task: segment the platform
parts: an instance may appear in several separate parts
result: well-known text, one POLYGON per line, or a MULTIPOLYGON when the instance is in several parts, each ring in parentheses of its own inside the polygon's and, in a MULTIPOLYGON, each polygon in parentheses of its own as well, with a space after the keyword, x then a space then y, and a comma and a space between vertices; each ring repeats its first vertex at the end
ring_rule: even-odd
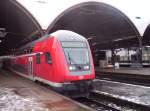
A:
POLYGON ((140 68, 126 67, 121 67, 118 69, 101 69, 98 67, 96 67, 95 70, 101 72, 110 73, 123 74, 129 74, 142 75, 149 75, 150 77, 150 68, 140 68))
POLYGON ((101 78, 99 79, 107 78, 115 80, 124 82, 128 82, 133 83, 133 81, 136 85, 137 83, 140 84, 145 84, 150 85, 150 68, 137 68, 125 67, 121 67, 118 69, 101 69, 97 67, 95 69, 96 73, 96 77, 101 78))
POLYGON ((0 73, 0 110, 5 111, 47 111, 89 111, 93 110, 85 106, 70 99, 58 94, 54 92, 49 89, 39 85, 32 81, 25 78, 19 76, 8 71, 1 70, 0 73))
POLYGON ((143 86, 137 85, 128 84, 124 83, 117 82, 104 80, 95 79, 94 86, 95 92, 114 98, 120 99, 121 100, 128 101, 132 103, 135 103, 140 105, 145 106, 150 108, 150 87, 143 86))

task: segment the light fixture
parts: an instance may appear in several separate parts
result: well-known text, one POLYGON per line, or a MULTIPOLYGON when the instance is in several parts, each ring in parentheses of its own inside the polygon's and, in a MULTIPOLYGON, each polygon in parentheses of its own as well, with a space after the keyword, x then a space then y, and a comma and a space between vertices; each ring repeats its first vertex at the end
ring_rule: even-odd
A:
POLYGON ((93 37, 89 37, 89 38, 86 39, 89 40, 93 39, 93 37))
POLYGON ((89 65, 87 65, 83 67, 85 69, 83 70, 88 70, 89 69, 89 65))
POLYGON ((144 46, 148 48, 150 47, 150 46, 144 46))
POLYGON ((138 17, 134 17, 137 19, 141 19, 141 17, 137 16, 138 17))
POLYGON ((69 70, 76 70, 76 67, 74 66, 69 66, 69 70))
POLYGON ((123 40, 122 38, 119 38, 114 40, 115 42, 123 40))
POLYGON ((35 0, 35 2, 42 3, 43 4, 47 3, 46 0, 35 0))
POLYGON ((91 45, 94 46, 98 43, 95 42, 91 45))

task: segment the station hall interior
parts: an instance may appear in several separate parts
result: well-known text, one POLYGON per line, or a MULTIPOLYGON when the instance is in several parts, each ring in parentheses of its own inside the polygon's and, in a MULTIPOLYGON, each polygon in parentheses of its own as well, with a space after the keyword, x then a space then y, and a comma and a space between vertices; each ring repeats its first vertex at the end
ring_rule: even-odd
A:
MULTIPOLYGON (((132 14, 125 11, 123 7, 115 5, 116 0, 70 0, 70 3, 66 0, 38 0, 1 0, 0 3, 0 110, 7 111, 28 111, 32 110, 43 111, 94 111, 121 111, 150 111, 150 52, 150 18, 143 18, 146 16, 141 16, 139 10, 133 9, 137 13, 132 15, 132 14), (47 17, 43 23, 50 19, 46 27, 41 24, 41 19, 37 18, 35 13, 31 9, 33 8, 31 4, 38 5, 34 7, 41 18, 47 17), (51 9, 41 13, 41 10, 37 10, 37 8, 44 8, 51 9), (57 38, 57 32, 61 32, 61 34, 59 33, 57 38), (57 2, 60 3, 55 6, 57 2), (132 18, 128 16, 131 14, 132 18), (29 3, 29 7, 26 5, 29 3), (72 98, 71 96, 75 94, 72 98)), ((133 7, 132 2, 129 6, 126 4, 126 8, 133 7)), ((149 11, 143 9, 145 14, 149 11)), ((137 7, 137 3, 133 4, 137 7)), ((118 4, 122 2, 119 0, 118 4)), ((131 0, 127 0, 127 3, 131 0)))
MULTIPOLYGON (((0 34, 1 38, 0 49, 0 55, 5 55, 14 54, 18 48, 26 44, 27 43, 39 38, 45 34, 49 34, 58 30, 69 30, 73 31, 82 35, 87 39, 90 44, 94 60, 95 66, 99 66, 100 60, 104 60, 108 64, 115 64, 115 62, 119 62, 124 65, 125 64, 131 64, 137 62, 141 64, 144 63, 150 66, 150 39, 150 24, 146 29, 142 37, 138 30, 134 24, 123 12, 116 8, 108 4, 99 2, 87 2, 78 4, 69 8, 60 14, 49 26, 46 30, 42 29, 42 28, 38 22, 32 15, 29 11, 22 6, 17 1, 9 0, 3 0, 0 6, 0 34)), ((134 17, 137 19, 142 19, 139 17, 134 17)))

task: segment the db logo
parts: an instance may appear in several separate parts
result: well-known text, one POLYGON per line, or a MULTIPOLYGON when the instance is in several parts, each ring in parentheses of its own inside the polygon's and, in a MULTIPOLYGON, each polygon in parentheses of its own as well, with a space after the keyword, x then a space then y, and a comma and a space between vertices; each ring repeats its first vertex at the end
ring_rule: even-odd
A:
POLYGON ((83 79, 84 77, 83 76, 79 76, 79 79, 83 79))

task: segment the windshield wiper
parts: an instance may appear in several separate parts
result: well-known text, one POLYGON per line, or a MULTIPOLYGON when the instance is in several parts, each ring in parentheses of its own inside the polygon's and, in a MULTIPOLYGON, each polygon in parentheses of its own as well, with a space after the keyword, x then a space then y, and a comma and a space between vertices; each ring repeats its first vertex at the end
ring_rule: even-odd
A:
POLYGON ((68 53, 68 59, 71 65, 72 61, 73 62, 75 66, 79 68, 81 70, 82 69, 80 65, 77 65, 75 61, 71 58, 69 52, 68 53))
POLYGON ((69 54, 69 51, 68 54, 68 59, 71 65, 71 60, 72 60, 69 54))

